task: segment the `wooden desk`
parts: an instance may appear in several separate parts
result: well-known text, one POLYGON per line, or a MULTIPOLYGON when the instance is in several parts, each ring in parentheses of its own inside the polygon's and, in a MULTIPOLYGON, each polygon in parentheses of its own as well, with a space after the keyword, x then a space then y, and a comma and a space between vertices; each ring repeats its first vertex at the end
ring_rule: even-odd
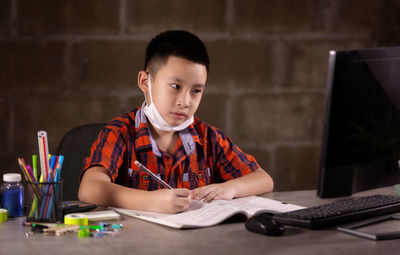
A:
MULTIPOLYGON (((362 254, 398 254, 400 250, 400 240, 372 241, 353 236, 331 229, 317 231, 292 227, 286 227, 285 235, 280 237, 273 237, 260 235, 246 231, 243 223, 228 223, 204 229, 178 230, 150 223, 125 216, 123 216, 119 222, 132 228, 123 230, 119 237, 87 238, 79 239, 76 234, 68 234, 60 237, 37 234, 27 237, 24 232, 30 228, 22 226, 23 218, 19 218, 0 224, 0 254, 71 254, 75 255, 94 254, 175 254, 279 254, 362 254)), ((276 192, 264 195, 266 197, 304 206, 311 206, 329 202, 340 199, 323 200, 318 198, 314 190, 307 191, 285 192, 276 192)), ((360 196, 372 194, 394 194, 394 187, 388 187, 360 193, 353 196, 360 196)))

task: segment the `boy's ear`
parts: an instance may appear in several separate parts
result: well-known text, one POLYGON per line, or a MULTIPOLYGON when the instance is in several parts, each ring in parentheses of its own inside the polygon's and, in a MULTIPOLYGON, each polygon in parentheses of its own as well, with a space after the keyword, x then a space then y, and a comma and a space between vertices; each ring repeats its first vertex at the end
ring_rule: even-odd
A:
POLYGON ((149 75, 148 73, 144 71, 140 71, 138 74, 138 79, 137 77, 138 83, 138 87, 147 95, 149 91, 148 82, 149 75))

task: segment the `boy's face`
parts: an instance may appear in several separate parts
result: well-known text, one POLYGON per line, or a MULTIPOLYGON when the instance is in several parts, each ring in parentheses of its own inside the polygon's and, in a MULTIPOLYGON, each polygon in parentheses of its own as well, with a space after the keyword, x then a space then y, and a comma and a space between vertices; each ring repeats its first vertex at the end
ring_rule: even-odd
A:
MULTIPOLYGON (((170 56, 167 61, 158 71, 155 76, 150 73, 152 96, 154 103, 164 120, 171 125, 176 126, 184 122, 193 116, 197 109, 200 103, 205 86, 207 75, 206 66, 178 57, 170 56)), ((145 94, 148 101, 150 98, 148 93, 145 94)))

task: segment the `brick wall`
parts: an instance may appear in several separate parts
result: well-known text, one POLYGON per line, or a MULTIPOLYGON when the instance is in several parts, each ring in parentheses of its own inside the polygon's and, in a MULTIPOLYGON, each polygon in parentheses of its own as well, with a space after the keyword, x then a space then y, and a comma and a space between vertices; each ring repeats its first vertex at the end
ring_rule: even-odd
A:
POLYGON ((398 44, 400 3, 393 0, 301 0, 87 0, 83 1, 61 0, 2 0, 0 4, 0 145, 0 173, 18 171, 16 157, 22 156, 29 160, 31 153, 37 153, 36 131, 44 129, 48 131, 50 151, 54 151, 63 135, 75 126, 88 123, 105 122, 122 113, 130 110, 142 102, 143 96, 136 84, 137 73, 143 66, 145 45, 156 34, 167 29, 187 29, 197 34, 207 45, 211 59, 211 71, 203 101, 197 115, 221 129, 243 149, 256 156, 259 162, 275 179, 277 190, 316 189, 324 108, 328 51, 332 49, 349 49, 398 44))

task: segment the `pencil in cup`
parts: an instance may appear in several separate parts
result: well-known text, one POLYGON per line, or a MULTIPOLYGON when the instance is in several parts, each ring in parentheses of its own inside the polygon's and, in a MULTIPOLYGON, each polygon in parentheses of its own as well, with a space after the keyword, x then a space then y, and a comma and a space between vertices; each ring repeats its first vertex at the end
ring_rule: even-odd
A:
POLYGON ((64 156, 60 155, 57 160, 57 163, 53 166, 54 170, 54 182, 57 184, 54 184, 54 190, 50 197, 50 200, 48 205, 46 214, 46 218, 50 218, 51 217, 51 213, 55 212, 53 211, 54 203, 58 198, 59 200, 60 193, 59 184, 56 183, 60 181, 61 168, 63 163, 64 156))
MULTIPOLYGON (((34 212, 37 216, 37 212, 36 210, 38 202, 41 201, 41 194, 39 193, 39 189, 40 188, 35 185, 28 185, 28 188, 30 192, 33 201, 31 209, 29 213, 30 217, 34 212)), ((17 160, 22 172, 24 177, 25 177, 26 182, 36 182, 36 180, 29 166, 26 165, 24 159, 22 158, 18 158, 17 160)))

